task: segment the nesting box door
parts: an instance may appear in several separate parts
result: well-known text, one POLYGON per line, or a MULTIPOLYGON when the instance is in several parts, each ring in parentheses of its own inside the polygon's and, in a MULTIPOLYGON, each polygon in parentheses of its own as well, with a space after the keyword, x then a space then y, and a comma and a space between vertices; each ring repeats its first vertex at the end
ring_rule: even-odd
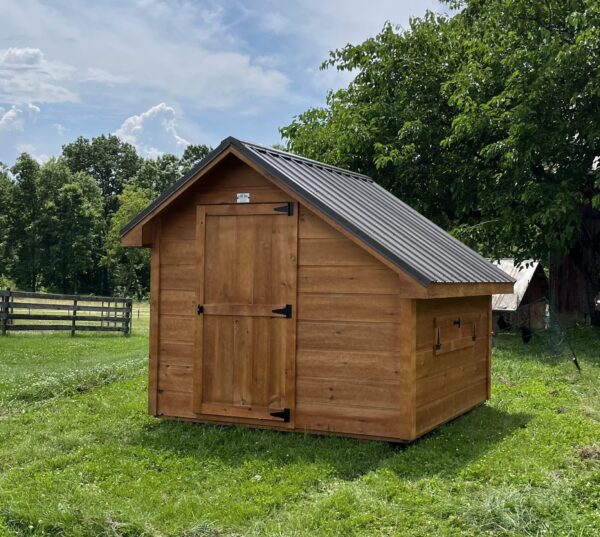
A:
POLYGON ((292 204, 270 204, 206 205, 197 207, 197 283, 198 313, 196 325, 196 359, 194 369, 194 386, 195 412, 205 415, 239 417, 281 424, 293 425, 297 254, 297 212, 292 204))

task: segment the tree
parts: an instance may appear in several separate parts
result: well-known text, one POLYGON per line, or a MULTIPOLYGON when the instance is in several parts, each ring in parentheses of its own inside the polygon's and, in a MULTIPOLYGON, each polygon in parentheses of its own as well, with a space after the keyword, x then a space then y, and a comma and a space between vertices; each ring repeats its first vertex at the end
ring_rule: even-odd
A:
POLYGON ((43 195, 41 222, 44 262, 41 268, 42 278, 45 287, 65 293, 85 290, 86 282, 99 259, 103 221, 102 217, 103 205, 100 190, 92 178, 82 172, 74 174, 70 171, 63 159, 53 159, 41 167, 39 175, 39 190, 43 195))
POLYGON ((126 248, 121 245, 120 230, 135 216, 145 208, 151 201, 151 193, 133 184, 126 186, 119 198, 120 207, 112 217, 106 240, 105 253, 102 263, 109 271, 113 280, 121 292, 128 295, 135 294, 139 299, 148 293, 150 265, 150 253, 148 249, 136 248, 126 248))
POLYGON ((11 277, 20 288, 31 290, 35 292, 40 282, 42 258, 42 242, 40 221, 41 209, 41 201, 38 189, 39 183, 39 164, 26 153, 21 153, 11 171, 15 180, 8 205, 11 222, 8 229, 7 244, 7 257, 9 261, 9 272, 11 277))
POLYGON ((189 144, 185 149, 179 162, 180 172, 181 176, 187 174, 196 165, 208 155, 213 150, 210 147, 202 144, 189 144))
POLYGON ((180 160, 174 155, 170 154, 166 154, 153 159, 145 160, 132 181, 139 189, 149 192, 152 198, 158 197, 161 193, 175 183, 181 177, 180 160))
POLYGON ((96 182, 101 191, 104 202, 104 216, 108 217, 118 209, 118 197, 124 187, 140 168, 142 160, 137 154, 135 148, 130 144, 122 141, 115 135, 101 135, 90 140, 80 137, 74 142, 63 146, 62 153, 72 173, 83 172, 91 176, 96 182))
POLYGON ((0 163, 0 277, 7 274, 8 260, 7 242, 11 220, 9 212, 9 206, 12 195, 13 184, 9 176, 9 169, 2 163, 0 163))
MULTIPOLYGON (((461 10, 451 19, 430 14, 412 21, 408 30, 399 34, 388 24, 377 37, 332 53, 325 66, 358 72, 350 87, 328 95, 326 107, 309 110, 281 130, 290 150, 366 173, 486 255, 546 259, 551 254, 576 265, 586 300, 579 308, 600 324, 600 317, 594 313, 593 298, 600 290, 600 183, 598 165, 600 150, 600 5, 594 0, 548 0, 540 3, 523 0, 467 0, 448 3, 461 10)), ((568 282, 561 280, 558 285, 568 288, 568 282)))

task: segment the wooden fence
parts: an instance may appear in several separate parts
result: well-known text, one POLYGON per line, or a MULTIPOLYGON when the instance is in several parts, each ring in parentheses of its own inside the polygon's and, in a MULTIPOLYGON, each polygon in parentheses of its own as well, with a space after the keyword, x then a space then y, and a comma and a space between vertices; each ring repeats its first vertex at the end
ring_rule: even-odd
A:
POLYGON ((6 335, 10 331, 40 331, 55 330, 70 331, 73 337, 77 331, 112 331, 121 332, 127 336, 131 331, 132 309, 132 299, 128 298, 54 294, 37 293, 5 290, 0 290, 0 329, 2 335, 6 335))

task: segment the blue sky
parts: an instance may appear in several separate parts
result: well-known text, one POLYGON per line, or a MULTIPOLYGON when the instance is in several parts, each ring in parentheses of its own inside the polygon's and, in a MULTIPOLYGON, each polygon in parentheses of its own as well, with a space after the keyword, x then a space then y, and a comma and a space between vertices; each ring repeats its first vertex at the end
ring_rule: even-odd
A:
POLYGON ((320 71, 318 67, 332 49, 359 42, 379 31, 386 20, 406 27, 410 16, 420 16, 427 10, 448 11, 435 0, 302 0, 288 1, 262 0, 249 1, 149 0, 93 1, 73 0, 0 0, 0 161, 11 165, 20 151, 27 151, 41 161, 60 153, 61 146, 81 135, 89 137, 112 132, 135 145, 142 156, 155 156, 166 151, 180 154, 188 142, 215 145, 229 135, 269 145, 279 141, 278 129, 310 106, 322 105, 327 90, 347 85, 350 75, 332 70, 320 71))

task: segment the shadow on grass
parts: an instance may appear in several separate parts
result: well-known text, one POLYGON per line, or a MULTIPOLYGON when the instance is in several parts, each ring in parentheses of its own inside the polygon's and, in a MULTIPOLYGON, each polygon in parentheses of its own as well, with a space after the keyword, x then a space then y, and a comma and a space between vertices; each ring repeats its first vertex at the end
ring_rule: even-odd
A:
POLYGON ((129 438, 129 442, 158 452, 162 455, 219 461, 227 466, 236 467, 250 462, 264 464, 271 468, 297 465, 314 464, 332 469, 339 479, 352 480, 378 468, 389 468, 401 476, 409 478, 419 478, 434 474, 453 475, 470 463, 480 457, 514 431, 527 425, 530 416, 522 414, 512 414, 484 405, 461 417, 407 446, 389 444, 384 442, 348 439, 339 437, 260 430, 236 426, 207 425, 165 420, 159 420, 145 427, 139 434, 129 438))
POLYGON ((486 404, 476 408, 427 434, 408 446, 404 452, 383 462, 381 466, 391 470, 401 477, 412 479, 420 479, 435 476, 450 478, 455 476, 470 464, 479 460, 488 452, 516 431, 527 427, 532 415, 521 413, 512 413, 492 407, 486 404))

